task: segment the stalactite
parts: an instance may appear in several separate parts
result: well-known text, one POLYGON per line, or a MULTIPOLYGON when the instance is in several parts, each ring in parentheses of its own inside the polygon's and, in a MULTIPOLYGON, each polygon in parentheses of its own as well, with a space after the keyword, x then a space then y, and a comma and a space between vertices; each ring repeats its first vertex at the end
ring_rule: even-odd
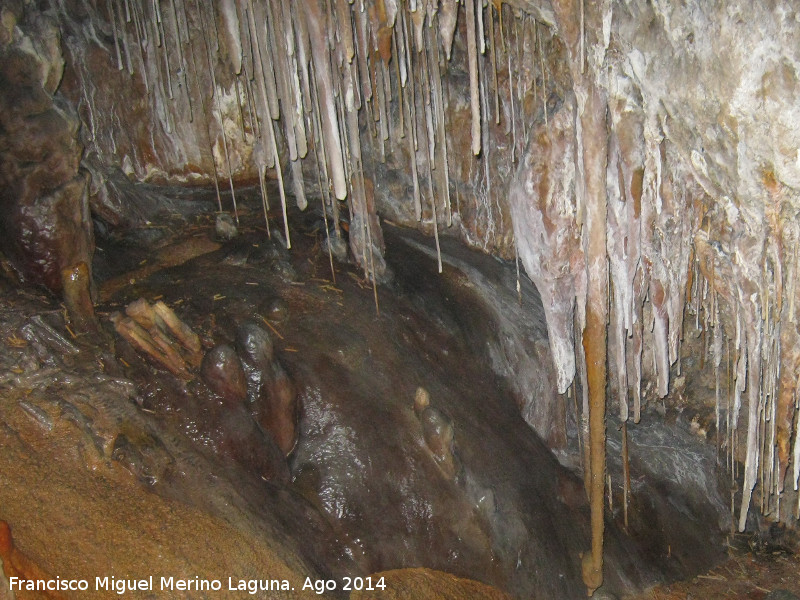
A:
POLYGON ((484 24, 484 19, 483 8, 484 0, 477 0, 477 8, 476 13, 478 29, 479 49, 481 55, 484 55, 486 51, 486 46, 484 24))
MULTIPOLYGON (((549 124, 548 123, 547 91, 547 79, 544 61, 544 55, 542 45, 542 38, 540 33, 537 37, 538 39, 538 51, 542 80, 541 91, 545 125, 549 124)), ((538 31, 538 24, 535 23, 534 27, 538 31)))
POLYGON ((321 119, 327 155, 336 198, 342 200, 346 197, 347 191, 338 125, 338 120, 334 103, 331 68, 328 60, 326 46, 327 17, 319 5, 319 0, 310 0, 303 3, 303 9, 307 11, 307 21, 318 88, 316 93, 323 98, 318 103, 324 108, 321 112, 321 119))
POLYGON ((240 26, 237 11, 236 0, 218 0, 218 7, 225 30, 226 45, 228 50, 228 55, 232 62, 233 72, 237 76, 241 73, 243 52, 240 35, 240 26))
POLYGON ((258 164, 258 171, 261 196, 263 213, 265 221, 265 225, 267 233, 269 239, 271 239, 271 234, 269 220, 269 205, 268 196, 265 183, 265 166, 258 164))
MULTIPOLYGON (((170 0, 170 4, 173 21, 173 28, 176 46, 178 50, 178 58, 181 66, 180 71, 180 75, 183 82, 183 89, 189 111, 189 123, 193 122, 194 118, 194 110, 187 75, 188 68, 186 58, 183 51, 179 20, 176 4, 176 0, 170 0)), ((187 37, 190 35, 187 23, 187 37)))
POLYGON ((398 35, 400 35, 398 27, 394 27, 392 35, 392 54, 394 58, 393 62, 395 69, 395 78, 398 83, 396 88, 398 94, 397 101, 400 136, 401 140, 406 134, 404 99, 404 89, 406 81, 405 60, 400 53, 402 45, 397 42, 398 35))
POLYGON ((267 116, 271 119, 278 119, 280 114, 275 79, 275 71, 267 41, 269 34, 267 28, 266 7, 257 2, 258 14, 254 10, 253 0, 248 0, 249 14, 250 20, 249 25, 251 40, 255 41, 255 52, 257 65, 255 72, 262 77, 258 78, 262 93, 268 109, 265 113, 262 124, 266 124, 267 116))
POLYGON ((297 204, 302 212, 306 209, 308 204, 305 193, 304 186, 302 168, 302 164, 300 160, 290 161, 290 166, 292 177, 293 192, 295 196, 297 204))
MULTIPOLYGON (((760 382, 762 339, 762 335, 760 314, 755 314, 755 322, 747 325, 745 341, 747 345, 749 363, 747 371, 748 417, 744 479, 742 489, 743 493, 738 525, 740 532, 744 531, 752 494, 757 478, 757 468, 759 455, 758 431, 759 398, 761 389, 760 382)), ((758 310, 754 306, 752 310, 758 310)))
MULTIPOLYGON (((268 46, 268 54, 271 50, 272 61, 275 71, 275 78, 278 96, 283 115, 282 122, 290 161, 295 161, 299 158, 297 140, 294 126, 292 108, 296 106, 296 103, 291 85, 289 81, 289 61, 283 28, 282 13, 274 11, 281 9, 269 1, 266 6, 268 46)), ((280 119, 280 114, 276 117, 272 117, 276 120, 280 119)))
POLYGON ((297 44, 296 50, 297 54, 297 60, 300 67, 300 73, 302 85, 302 89, 303 105, 307 114, 311 114, 313 102, 311 95, 311 89, 309 65, 311 58, 310 41, 304 12, 296 10, 292 12, 295 33, 297 44))
MULTIPOLYGON (((491 241, 492 236, 497 234, 495 227, 495 221, 492 206, 493 197, 492 188, 492 178, 490 172, 490 162, 491 146, 486 142, 482 148, 483 184, 486 190, 485 200, 486 216, 486 225, 484 247, 488 248, 491 241)), ((488 142, 489 138, 489 122, 488 118, 489 110, 489 106, 485 67, 485 57, 479 61, 478 69, 481 110, 481 114, 487 117, 481 121, 482 139, 488 142)))
POLYGON ((447 61, 450 61, 453 43, 457 24, 458 12, 458 0, 440 0, 438 18, 440 39, 444 50, 447 61))
POLYGON ((282 27, 286 45, 284 58, 286 67, 287 92, 289 93, 289 105, 292 109, 287 109, 286 122, 286 127, 291 126, 294 132, 298 158, 305 158, 308 150, 304 116, 303 97, 297 65, 297 51, 293 29, 291 12, 289 3, 283 2, 281 6, 282 10, 282 27))
POLYGON ((622 422, 622 457, 621 457, 623 469, 623 521, 626 531, 629 525, 629 516, 628 518, 631 490, 629 452, 628 440, 627 421, 622 422))
POLYGON ((281 164, 278 151, 275 133, 275 126, 274 121, 269 120, 268 132, 270 137, 270 142, 273 156, 275 157, 275 168, 278 180, 279 190, 284 226, 284 233, 286 240, 286 245, 287 249, 291 249, 291 242, 288 221, 286 196, 281 164))
MULTIPOLYGON (((221 106, 220 95, 217 85, 214 66, 216 60, 212 55, 211 49, 206 37, 204 37, 204 42, 209 66, 212 90, 212 96, 216 106, 222 141, 224 157, 225 158, 228 175, 229 186, 236 223, 239 223, 238 211, 233 180, 232 166, 229 153, 227 135, 225 128, 224 119, 221 106)), ((202 11, 198 12, 202 24, 203 20, 202 11)), ((213 13, 211 18, 214 18, 213 13)))
POLYGON ((236 223, 239 224, 239 220, 238 211, 233 180, 233 171, 229 153, 227 135, 225 131, 224 120, 221 109, 219 98, 219 93, 216 94, 217 109, 220 125, 223 144, 224 155, 228 174, 229 188, 231 193, 231 197, 236 223))
POLYGON ((360 77, 359 78, 362 87, 361 94, 364 100, 368 102, 372 100, 373 91, 368 62, 369 47, 367 27, 368 21, 363 10, 356 10, 355 14, 357 47, 356 55, 360 77))
MULTIPOLYGON (((326 192, 323 186, 321 174, 324 163, 324 159, 320 155, 318 146, 315 142, 313 146, 317 166, 316 173, 325 230, 326 242, 331 272, 332 283, 336 284, 336 277, 333 259, 333 253, 326 204, 326 192)), ((312 115, 312 121, 311 126, 313 134, 313 139, 321 141, 321 132, 317 120, 313 117, 317 115, 312 115)))
POLYGON ((377 87, 378 96, 377 100, 378 110, 379 139, 381 144, 381 156, 382 162, 385 162, 385 155, 384 142, 389 139, 389 121, 387 108, 388 102, 385 83, 386 70, 382 64, 376 66, 376 73, 378 80, 377 87))
POLYGON ((130 76, 134 74, 127 37, 127 29, 122 17, 122 9, 119 4, 119 0, 114 0, 114 2, 117 12, 120 25, 120 35, 122 42, 122 46, 125 56, 125 65, 130 76))
POLYGON ((438 45, 429 42, 428 47, 433 47, 433 56, 431 61, 433 65, 432 76, 432 82, 434 89, 434 111, 441 154, 441 185, 444 195, 447 226, 452 226, 452 212, 450 192, 449 170, 450 166, 448 158, 444 97, 441 81, 440 60, 438 45))
POLYGON ((135 31, 136 31, 138 51, 141 64, 141 67, 140 71, 145 88, 146 94, 150 96, 150 87, 147 72, 147 67, 145 59, 143 46, 144 46, 146 42, 141 32, 143 25, 141 21, 141 17, 137 8, 138 3, 133 5, 132 13, 135 31))
MULTIPOLYGON (((521 143, 523 150, 528 137, 527 127, 529 120, 526 114, 525 87, 522 80, 524 69, 521 68, 517 70, 517 96, 518 106, 520 107, 521 143)), ((527 55, 527 47, 525 43, 526 29, 526 21, 524 15, 515 21, 516 39, 518 43, 517 54, 518 64, 527 65, 530 61, 527 55), (519 26, 520 21, 522 24, 522 34, 520 35, 519 26)), ((537 80, 534 74, 532 78, 533 92, 533 97, 536 98, 537 92, 537 80)), ((535 66, 535 42, 534 45, 534 56, 532 61, 535 66)), ((527 28, 528 30, 533 29, 535 35, 535 28, 527 28)))
POLYGON ((154 0, 153 4, 155 8, 156 14, 157 38, 159 42, 157 47, 162 48, 162 52, 164 63, 164 70, 166 74, 167 89, 169 100, 174 99, 174 94, 172 80, 172 74, 170 66, 169 52, 164 29, 162 16, 160 10, 160 0, 154 0))
POLYGON ((492 88, 494 97, 495 124, 500 124, 500 113, 499 90, 497 72, 497 47, 495 43, 494 27, 493 4, 490 0, 487 7, 489 20, 488 26, 489 28, 489 45, 491 56, 492 88))
POLYGON ((517 160, 517 144, 516 121, 514 95, 511 56, 510 47, 507 53, 508 71, 508 81, 511 129, 511 160, 512 164, 516 164, 517 160))
POLYGON ((393 97, 391 83, 391 74, 387 61, 382 60, 381 65, 382 81, 384 89, 383 99, 385 104, 384 109, 384 115, 386 119, 384 134, 385 134, 385 140, 389 140, 390 148, 393 146, 393 139, 391 135, 394 130, 393 116, 391 108, 393 97))
POLYGON ((109 16, 109 20, 112 26, 112 33, 114 40, 115 49, 117 65, 117 69, 121 71, 123 67, 119 42, 116 12, 113 7, 114 0, 106 0, 106 6, 109 16))
POLYGON ((467 33, 467 39, 468 61, 470 88, 470 98, 472 121, 472 151, 475 156, 479 155, 481 151, 481 118, 479 94, 477 47, 475 37, 475 0, 465 0, 465 6, 467 33))
POLYGON ((336 9, 337 29, 341 36, 340 40, 344 46, 345 52, 345 58, 351 63, 355 55, 355 48, 351 24, 349 3, 345 0, 335 0, 336 9))

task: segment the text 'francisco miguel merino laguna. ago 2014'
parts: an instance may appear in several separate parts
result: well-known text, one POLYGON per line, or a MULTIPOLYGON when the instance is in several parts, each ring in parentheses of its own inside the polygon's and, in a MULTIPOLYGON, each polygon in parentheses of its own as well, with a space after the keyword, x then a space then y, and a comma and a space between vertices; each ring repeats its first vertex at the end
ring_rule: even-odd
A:
MULTIPOLYGON (((9 587, 11 591, 101 591, 111 591, 121 595, 131 592, 152 591, 237 591, 255 594, 261 591, 291 591, 295 589, 287 579, 239 579, 232 577, 227 577, 227 588, 221 579, 216 579, 161 577, 157 579, 152 575, 142 579, 123 579, 112 577, 96 577, 92 588, 88 579, 69 579, 57 577, 52 579, 27 579, 16 577, 8 577, 9 587), (160 584, 159 588, 154 587, 156 582, 160 584)), ((355 590, 367 590, 386 589, 384 578, 358 577, 344 577, 341 582, 331 579, 313 579, 307 576, 301 589, 319 594, 336 590, 346 591, 355 590)))

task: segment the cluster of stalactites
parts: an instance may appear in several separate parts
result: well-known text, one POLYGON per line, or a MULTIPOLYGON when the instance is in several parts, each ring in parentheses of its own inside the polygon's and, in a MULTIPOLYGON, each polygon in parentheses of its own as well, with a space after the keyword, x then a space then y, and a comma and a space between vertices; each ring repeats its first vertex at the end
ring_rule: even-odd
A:
POLYGON ((778 520, 800 517, 800 405, 798 399, 798 373, 800 369, 800 341, 795 312, 798 228, 796 218, 770 174, 765 173, 766 190, 772 196, 764 202, 764 213, 758 217, 756 227, 745 215, 730 220, 732 205, 724 199, 715 218, 708 218, 695 237, 694 283, 690 303, 697 320, 696 327, 705 333, 705 353, 710 356, 715 370, 717 430, 727 450, 727 461, 733 482, 737 474, 737 457, 744 455, 743 497, 738 519, 739 529, 743 531, 754 491, 758 485, 758 505, 762 513, 778 520), (741 409, 747 406, 746 435, 740 436, 741 409), (793 507, 783 501, 789 486, 796 495, 797 501, 793 507))
MULTIPOLYGON (((800 370, 800 340, 795 313, 798 229, 790 200, 781 196, 780 186, 766 174, 764 187, 774 196, 763 199, 764 214, 746 218, 739 203, 725 197, 713 201, 702 184, 697 168, 670 142, 665 116, 645 105, 630 79, 612 72, 601 84, 608 95, 608 154, 605 173, 607 205, 605 224, 608 268, 608 361, 611 380, 609 402, 618 409, 621 422, 641 418, 643 365, 652 365, 655 396, 667 396, 672 375, 681 373, 681 346, 687 334, 702 336, 704 351, 696 366, 713 365, 716 383, 715 415, 719 449, 735 481, 738 460, 744 457, 743 497, 736 516, 739 528, 744 529, 754 490, 758 490, 760 511, 782 521, 800 512, 800 500, 791 508, 781 499, 800 487, 800 408, 797 375, 800 370), (740 416, 742 406, 747 406, 746 420, 740 416)), ((580 148, 580 113, 575 98, 568 98, 561 112, 551 116, 549 126, 539 128, 510 189, 511 211, 521 260, 542 295, 560 392, 566 392, 578 377, 584 396, 581 422, 588 440, 588 385, 584 352, 587 292, 586 226, 580 148)))
POLYGON ((608 253, 611 278, 609 359, 617 373, 616 393, 622 421, 628 418, 628 398, 633 400, 635 422, 640 416, 642 352, 651 350, 658 397, 668 395, 671 370, 680 374, 682 337, 690 331, 702 336, 703 352, 698 365, 711 364, 715 375, 715 424, 717 443, 735 485, 738 459, 744 458, 742 500, 738 510, 738 529, 744 530, 754 490, 758 487, 760 512, 782 521, 800 513, 800 501, 793 507, 780 505, 787 484, 796 492, 800 483, 800 407, 797 382, 800 354, 796 349, 799 338, 794 312, 798 230, 790 203, 768 172, 764 177, 767 196, 753 205, 765 211, 750 218, 727 197, 711 200, 702 184, 702 173, 694 164, 690 168, 668 140, 664 117, 630 110, 631 104, 612 94, 608 188, 608 253), (747 405, 747 422, 740 421, 741 407, 747 405), (694 322, 684 324, 684 315, 692 317, 694 322), (643 344, 644 334, 651 336, 649 344, 643 344), (739 434, 741 422, 747 434, 739 434))
POLYGON ((306 2, 235 0, 206 3, 195 0, 106 0, 106 12, 114 43, 112 57, 119 69, 141 77, 156 118, 166 133, 181 132, 182 120, 194 123, 206 164, 212 164, 220 211, 219 174, 227 178, 235 214, 234 174, 254 169, 259 176, 266 215, 269 205, 264 181, 266 168, 276 170, 287 245, 291 244, 286 212, 284 169, 289 171, 291 190, 301 209, 307 207, 302 164, 312 161, 305 173, 316 175, 326 219, 331 216, 333 234, 339 235, 339 201, 347 199, 353 253, 368 277, 380 276, 382 240, 370 183, 364 181, 364 143, 372 155, 384 161, 388 152, 406 158, 413 183, 411 202, 416 220, 430 219, 438 243, 438 226, 451 226, 456 207, 451 204, 451 164, 461 164, 463 157, 447 155, 460 149, 451 142, 447 121, 451 102, 446 73, 458 31, 465 31, 466 66, 469 76, 470 151, 479 158, 470 179, 479 181, 475 212, 485 214, 487 237, 497 229, 501 189, 492 190, 489 174, 489 126, 503 120, 513 146, 505 168, 509 170, 522 150, 533 113, 526 99, 532 93, 545 106, 545 74, 540 27, 533 18, 515 10, 506 33, 502 13, 512 14, 512 8, 482 0, 310 0, 306 2), (507 86, 500 90, 497 70, 507 68, 507 86))

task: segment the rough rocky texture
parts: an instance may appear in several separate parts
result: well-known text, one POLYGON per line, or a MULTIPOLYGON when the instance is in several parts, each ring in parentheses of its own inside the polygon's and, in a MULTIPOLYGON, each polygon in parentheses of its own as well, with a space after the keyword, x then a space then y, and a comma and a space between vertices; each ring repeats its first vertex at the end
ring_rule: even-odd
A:
MULTIPOLYGON (((94 157, 137 179, 228 182, 226 205, 238 220, 234 183, 259 179, 266 206, 265 172, 273 167, 284 220, 283 238, 290 247, 286 187, 304 209, 306 176, 321 194, 326 231, 349 229, 350 249, 368 279, 379 280, 384 262, 377 210, 397 221, 417 223, 439 241, 440 230, 453 225, 469 243, 508 258, 517 253, 544 296, 558 391, 567 390, 577 375, 585 399, 581 419, 586 427, 590 394, 599 408, 605 407, 606 363, 612 404, 623 420, 639 421, 647 381, 654 381, 652 397, 665 396, 677 371, 685 332, 703 332, 701 352, 715 372, 715 424, 730 465, 745 462, 738 527, 744 528, 754 488, 761 510, 786 521, 796 519, 800 453, 797 407, 798 332, 795 315, 800 172, 796 107, 798 27, 792 4, 616 1, 518 2, 513 6, 426 2, 306 3, 302 11, 289 11, 289 3, 229 2, 213 6, 186 2, 107 4, 100 9, 69 1, 48 4, 64 38, 68 68, 62 91, 81 115, 84 141, 94 157), (112 83, 116 94, 101 94, 99 82, 112 83)), ((4 95, 4 174, 14 194, 4 218, 6 253, 27 276, 59 289, 51 274, 91 253, 84 188, 77 173, 77 123, 54 95, 62 67, 51 25, 27 3, 15 3, 3 12, 3 77, 12 84, 4 95)), ((549 394, 536 429, 545 433, 561 397, 549 394)), ((98 185, 98 213, 114 194, 98 185)), ((532 389, 521 374, 517 389, 532 389)))
POLYGON ((10 2, 0 8, 0 109, 0 230, 0 246, 22 278, 57 292, 62 288, 61 269, 83 262, 90 266, 93 249, 93 239, 86 194, 87 178, 78 168, 83 149, 76 139, 80 123, 73 107, 56 94, 65 67, 61 49, 61 32, 57 20, 41 12, 26 2, 10 2))

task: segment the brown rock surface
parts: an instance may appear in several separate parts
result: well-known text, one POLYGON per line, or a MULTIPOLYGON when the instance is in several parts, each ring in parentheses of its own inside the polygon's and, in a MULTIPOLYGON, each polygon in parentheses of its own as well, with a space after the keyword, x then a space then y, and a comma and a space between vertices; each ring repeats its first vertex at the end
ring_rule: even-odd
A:
POLYGON ((434 570, 421 568, 388 571, 371 575, 373 583, 382 577, 386 585, 386 590, 366 591, 355 591, 350 594, 350 600, 365 600, 373 598, 377 600, 463 600, 468 598, 472 600, 510 600, 511 596, 497 589, 482 583, 434 570))

